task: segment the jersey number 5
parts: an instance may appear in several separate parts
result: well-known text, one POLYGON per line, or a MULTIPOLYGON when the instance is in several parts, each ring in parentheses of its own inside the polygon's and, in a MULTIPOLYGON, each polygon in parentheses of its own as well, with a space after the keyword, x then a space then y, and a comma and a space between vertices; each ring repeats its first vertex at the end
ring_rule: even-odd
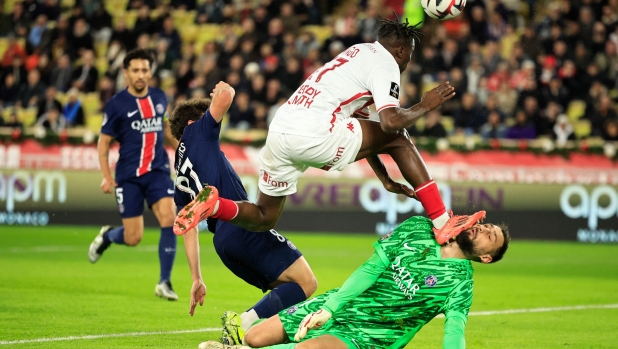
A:
POLYGON ((193 166, 189 158, 186 158, 183 164, 180 168, 180 170, 176 179, 176 187, 182 191, 190 194, 192 199, 196 197, 196 193, 191 187, 191 178, 194 184, 198 191, 202 191, 203 187, 196 172, 192 168, 193 166), (189 172, 187 175, 187 170, 189 172))
POLYGON ((320 72, 316 78, 315 82, 320 82, 320 81, 322 77, 326 72, 331 71, 338 67, 339 67, 348 62, 350 61, 344 58, 337 58, 327 63, 327 65, 331 65, 332 64, 333 65, 327 68, 325 64, 324 69, 320 72))

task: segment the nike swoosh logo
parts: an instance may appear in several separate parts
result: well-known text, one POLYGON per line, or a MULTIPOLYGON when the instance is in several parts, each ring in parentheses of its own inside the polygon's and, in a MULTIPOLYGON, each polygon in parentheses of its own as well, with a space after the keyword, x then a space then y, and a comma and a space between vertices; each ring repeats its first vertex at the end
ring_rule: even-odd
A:
POLYGON ((138 111, 139 110, 134 110, 136 111, 130 112, 127 113, 127 117, 129 117, 129 118, 136 114, 138 111))
POLYGON ((408 242, 404 243, 404 248, 405 248, 412 251, 416 251, 416 249, 407 245, 409 244, 407 243, 408 242))
POLYGON ((174 190, 172 189, 167 189, 167 193, 170 194, 174 194, 174 190))

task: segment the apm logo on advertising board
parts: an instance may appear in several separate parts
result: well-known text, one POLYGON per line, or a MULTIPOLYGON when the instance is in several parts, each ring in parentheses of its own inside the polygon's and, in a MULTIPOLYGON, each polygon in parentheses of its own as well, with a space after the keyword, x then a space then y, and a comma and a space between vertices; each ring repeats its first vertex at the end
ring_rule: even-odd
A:
POLYGON ((587 218, 588 228, 582 228, 578 229, 577 236, 578 241, 583 242, 609 242, 618 243, 618 231, 611 229, 598 229, 599 220, 604 220, 618 217, 618 194, 615 188, 610 186, 600 186, 594 187, 590 193, 583 186, 577 185, 572 185, 565 188, 562 192, 560 198, 560 206, 563 213, 570 218, 587 218), (572 204, 573 200, 578 203, 572 204))
POLYGON ((15 204, 31 200, 34 202, 42 201, 44 195, 44 201, 50 203, 55 199, 60 203, 66 202, 67 192, 66 178, 62 172, 56 171, 43 171, 32 173, 25 171, 16 171, 12 173, 0 175, 0 201, 5 201, 5 211, 0 211, 0 225, 46 225, 49 221, 49 216, 45 211, 25 212, 15 212, 15 204))
MULTIPOLYGON (((359 194, 359 200, 363 208, 371 213, 386 212, 386 221, 376 223, 376 233, 383 235, 390 233, 399 225, 398 218, 398 214, 405 214, 413 211, 417 214, 422 214, 424 210, 420 202, 414 199, 406 197, 403 201, 399 199, 397 195, 387 191, 379 180, 369 180, 362 185, 359 194)), ((451 208, 451 189, 449 185, 445 184, 437 184, 447 210, 451 208)))

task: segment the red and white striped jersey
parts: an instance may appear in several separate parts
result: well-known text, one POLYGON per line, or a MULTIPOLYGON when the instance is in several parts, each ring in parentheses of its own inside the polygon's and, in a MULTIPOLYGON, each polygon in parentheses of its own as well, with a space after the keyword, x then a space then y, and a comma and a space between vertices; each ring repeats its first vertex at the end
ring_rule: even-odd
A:
POLYGON ((121 182, 128 179, 141 176, 151 171, 156 170, 170 172, 169 160, 163 145, 163 123, 166 117, 167 103, 166 96, 162 90, 150 87, 147 96, 139 98, 132 95, 125 89, 114 96, 106 104, 101 133, 114 137, 120 143, 119 158, 116 167, 116 182, 121 182))
POLYGON ((374 103, 378 111, 391 107, 399 107, 400 77, 399 67, 394 58, 380 43, 355 44, 314 72, 295 92, 290 98, 278 111, 269 128, 271 132, 318 137, 327 136, 332 129, 334 124, 348 118, 356 111, 374 103))

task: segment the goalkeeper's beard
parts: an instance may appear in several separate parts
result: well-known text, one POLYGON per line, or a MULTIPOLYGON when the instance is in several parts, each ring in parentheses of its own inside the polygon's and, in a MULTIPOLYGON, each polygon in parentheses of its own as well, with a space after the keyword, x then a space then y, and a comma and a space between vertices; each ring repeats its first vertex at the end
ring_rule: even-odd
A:
POLYGON ((477 250, 474 245, 474 242, 467 230, 456 236, 456 241, 462 253, 468 257, 477 257, 479 254, 477 250))

